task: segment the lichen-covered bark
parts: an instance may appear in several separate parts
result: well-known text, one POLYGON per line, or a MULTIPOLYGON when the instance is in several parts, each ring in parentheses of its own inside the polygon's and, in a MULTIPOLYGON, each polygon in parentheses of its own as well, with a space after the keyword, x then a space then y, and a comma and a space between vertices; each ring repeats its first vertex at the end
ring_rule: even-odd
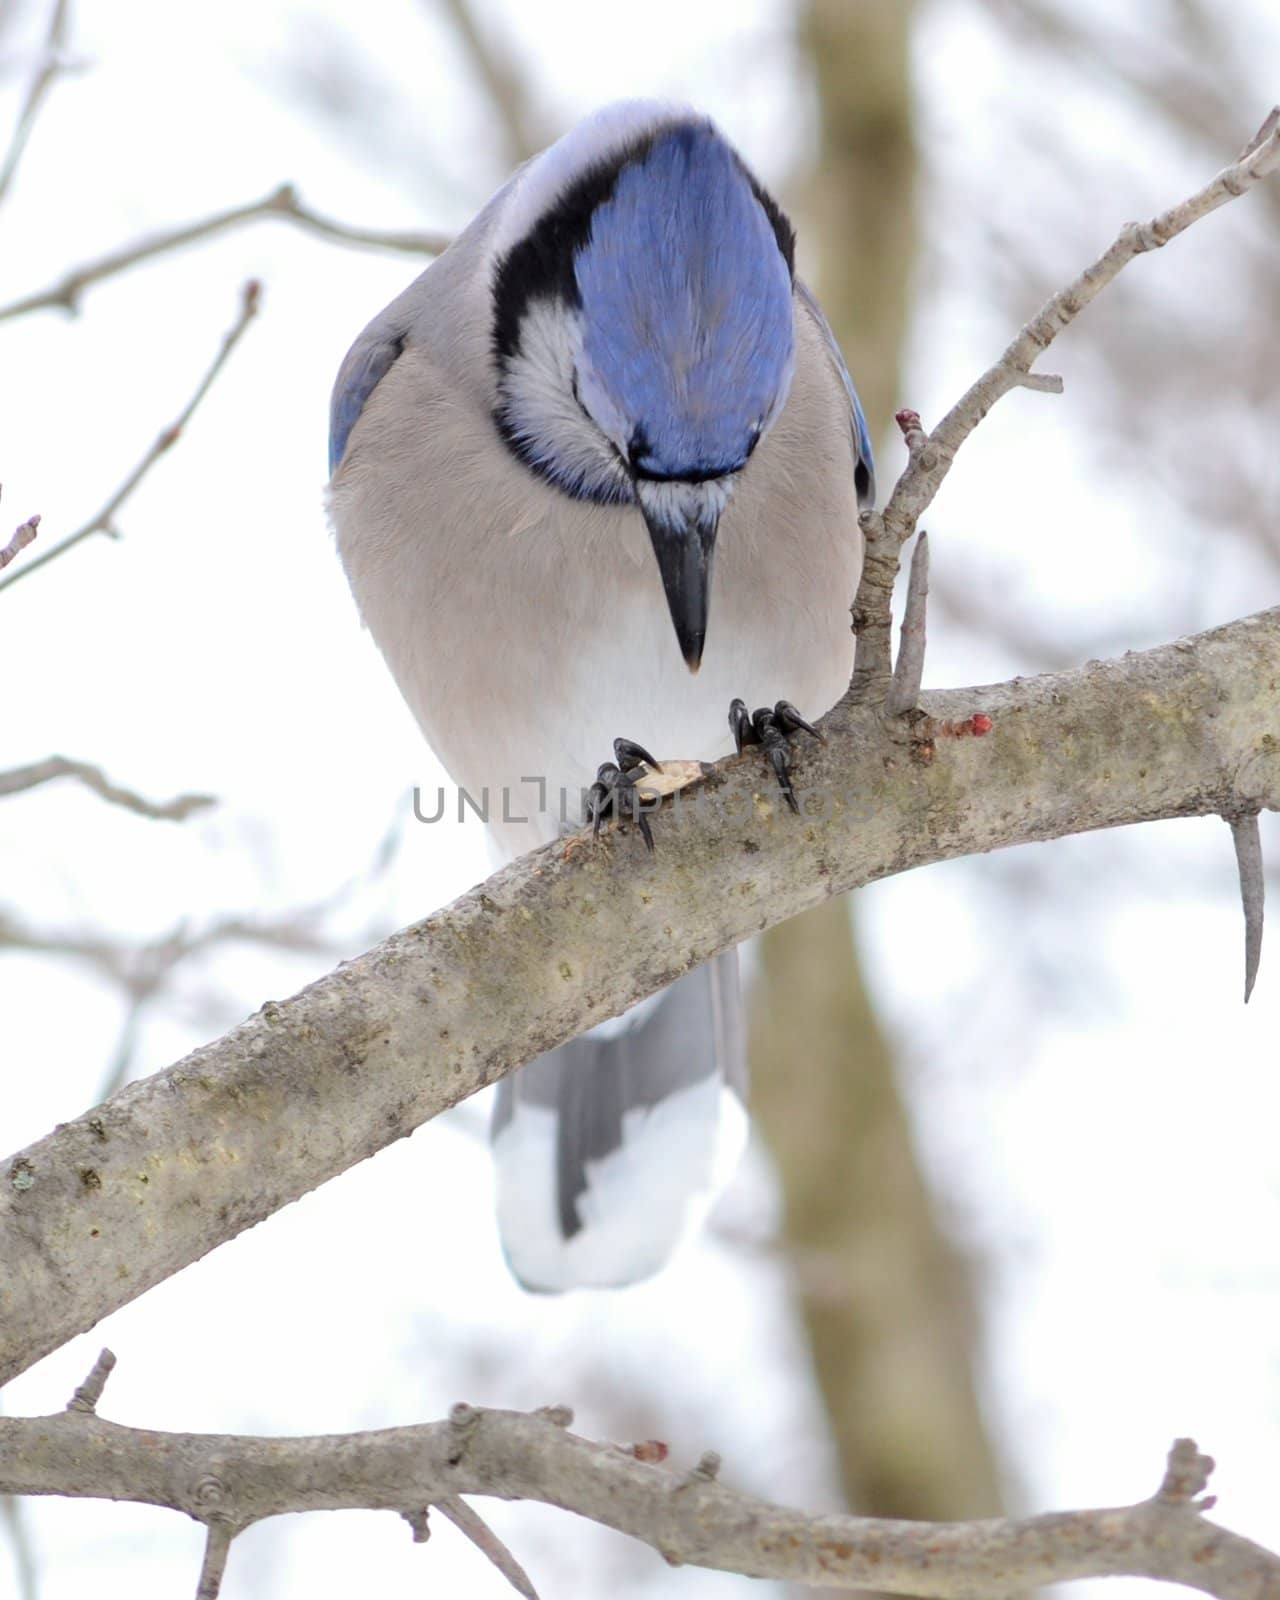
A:
POLYGON ((1272 610, 1160 649, 1044 678, 925 696, 922 721, 840 706, 824 723, 829 743, 797 752, 797 778, 807 815, 790 815, 755 751, 722 763, 706 786, 655 818, 659 851, 650 858, 632 829, 532 852, 449 906, 281 1003, 269 1002, 248 1022, 0 1164, 0 1383, 181 1267, 535 1055, 621 1010, 722 949, 857 885, 928 862, 1115 824, 1280 804, 1280 610, 1272 610), (990 732, 975 737, 974 713, 990 719, 990 732))

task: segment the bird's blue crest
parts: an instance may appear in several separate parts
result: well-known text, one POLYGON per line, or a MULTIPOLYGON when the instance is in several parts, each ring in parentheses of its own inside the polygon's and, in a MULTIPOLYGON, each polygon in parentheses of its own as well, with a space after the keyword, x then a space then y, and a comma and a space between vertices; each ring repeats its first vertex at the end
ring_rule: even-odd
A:
POLYGON ((576 254, 575 277, 581 300, 584 358, 578 373, 581 402, 622 451, 639 477, 700 479, 740 468, 787 398, 795 357, 789 227, 710 123, 688 121, 662 131, 639 157, 622 166, 611 194, 594 212, 589 238, 576 254))

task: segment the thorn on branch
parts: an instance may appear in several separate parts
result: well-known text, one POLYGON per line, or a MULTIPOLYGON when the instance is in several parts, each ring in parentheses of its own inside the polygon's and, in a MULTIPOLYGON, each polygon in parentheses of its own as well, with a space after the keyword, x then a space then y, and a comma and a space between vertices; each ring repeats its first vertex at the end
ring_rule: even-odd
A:
POLYGON ((480 1550, 525 1600, 540 1600, 529 1577, 506 1545, 468 1504, 458 1497, 451 1496, 435 1501, 435 1507, 450 1521, 480 1550))
POLYGON ((116 1364, 116 1358, 110 1349, 104 1348, 100 1353, 85 1380, 75 1391, 66 1408, 91 1415, 96 1414, 96 1407, 101 1397, 107 1380, 116 1364))
POLYGON ((722 1464, 722 1459, 718 1452, 710 1450, 703 1453, 693 1469, 691 1476, 708 1482, 713 1481, 717 1478, 722 1464))
POLYGON ((206 1523, 206 1545, 196 1592, 196 1600, 218 1600, 231 1542, 240 1529, 229 1522, 219 1520, 206 1523))
MULTIPOLYGON (((1187 1438, 1176 1439, 1168 1454, 1165 1476, 1155 1498, 1163 1504, 1174 1506, 1187 1506, 1205 1490, 1215 1466, 1213 1458, 1200 1452, 1194 1440, 1187 1438)), ((1196 1509, 1208 1509, 1208 1505, 1201 1505, 1196 1509)))
POLYGON ((1259 968, 1262 945, 1264 916, 1265 880, 1258 814, 1253 810, 1226 817, 1231 829, 1235 849, 1245 924, 1245 973, 1244 1002, 1249 1002, 1259 968))
POLYGON ((926 614, 928 590, 929 549, 927 533, 922 530, 917 539, 910 566, 906 601, 900 636, 901 642, 892 682, 886 703, 886 710, 891 715, 900 715, 915 708, 918 704, 922 681, 926 641, 926 614))

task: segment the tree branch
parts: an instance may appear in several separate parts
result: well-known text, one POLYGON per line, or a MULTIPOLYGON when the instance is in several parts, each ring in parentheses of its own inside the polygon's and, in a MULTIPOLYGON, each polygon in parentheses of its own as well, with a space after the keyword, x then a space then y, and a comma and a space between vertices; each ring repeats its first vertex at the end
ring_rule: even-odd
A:
POLYGON ((884 512, 885 523, 901 545, 932 501, 947 474, 959 448, 999 399, 1016 387, 1043 387, 1037 376, 1028 383, 1031 367, 1064 328, 1138 255, 1160 248, 1223 204, 1242 195, 1280 165, 1280 107, 1274 107, 1238 160, 1221 171, 1195 194, 1144 223, 1128 223, 1105 252, 1048 301, 1022 329, 1000 357, 930 433, 896 485, 884 512))
POLYGON ((823 723, 827 744, 805 744, 794 773, 801 818, 782 807, 757 751, 728 759, 704 783, 669 798, 653 818, 660 848, 650 859, 631 825, 610 831, 595 848, 552 845, 516 861, 467 895, 185 1059, 0 1164, 0 1383, 180 1267, 541 1052, 620 1011, 726 947, 839 892, 926 863, 1091 829, 1160 818, 1280 806, 1280 608, 1150 651, 1064 673, 989 687, 926 694, 913 716, 886 719, 875 708, 838 706, 823 723), (299 1104, 310 1108, 306 1140, 282 1138, 299 1104))
POLYGON ((17 120, 0 172, 0 205, 6 198, 43 103, 58 78, 68 71, 68 64, 64 57, 69 17, 69 0, 54 0, 43 50, 41 65, 32 80, 17 120))
POLYGON ((214 1600, 231 1540, 254 1521, 291 1512, 363 1508, 406 1515, 419 1540, 427 1527, 421 1508, 434 1504, 465 1528, 523 1594, 533 1594, 527 1576, 458 1496, 477 1495, 532 1501, 569 1510, 649 1544, 669 1562, 831 1588, 865 1587, 944 1600, 975 1600, 1020 1595, 1040 1585, 1085 1577, 1129 1575, 1182 1583, 1223 1600, 1273 1600, 1280 1592, 1280 1557, 1204 1519, 1214 1499, 1202 1496, 1214 1463, 1186 1439, 1174 1442, 1161 1486, 1152 1498, 1128 1507, 966 1523, 936 1523, 810 1515, 753 1498, 722 1483, 713 1451, 688 1472, 660 1464, 665 1452, 593 1442, 567 1431, 571 1416, 564 1407, 534 1415, 456 1405, 446 1421, 355 1434, 293 1438, 169 1434, 119 1426, 74 1403, 59 1415, 0 1419, 0 1492, 132 1500, 182 1511, 210 1529, 197 1600, 214 1600))
POLYGON ((504 1544, 470 1506, 458 1496, 445 1496, 434 1501, 436 1508, 464 1534, 487 1558, 525 1600, 539 1600, 537 1593, 523 1568, 504 1544))
POLYGON ((112 783, 100 768, 92 764, 54 755, 28 765, 0 772, 0 798, 28 790, 65 777, 74 778, 105 801, 153 820, 183 821, 194 812, 216 804, 213 796, 201 794, 183 794, 164 802, 151 801, 133 791, 112 783))
POLYGON ((83 291, 141 263, 261 220, 283 220, 321 238, 346 245, 423 255, 438 255, 450 242, 446 235, 423 231, 365 229, 338 222, 303 204, 292 184, 285 183, 258 200, 135 241, 69 271, 57 283, 0 307, 0 322, 48 308, 77 312, 83 291))
POLYGON ((1138 255, 1159 248, 1222 205, 1242 195, 1280 165, 1280 107, 1274 107, 1237 161, 1221 171, 1195 194, 1143 224, 1129 223, 1105 252, 1048 301, 932 431, 925 434, 917 412, 901 410, 896 417, 908 448, 908 463, 882 512, 865 511, 859 519, 865 542, 863 570, 852 614, 858 638, 850 700, 884 697, 890 682, 892 592, 898 569, 899 551, 940 489, 959 448, 1002 396, 1019 387, 1061 393, 1061 382, 1055 377, 1030 373, 1032 365, 1066 326, 1138 255))
POLYGON ((507 164, 514 167, 528 159, 548 142, 546 132, 533 109, 528 82, 516 58, 501 41, 490 37, 480 24, 468 0, 440 0, 486 92, 492 112, 501 132, 507 164))
POLYGON ((0 577, 0 591, 35 572, 96 533, 103 533, 113 538, 120 537, 113 519, 160 458, 177 443, 198 407, 208 393, 256 314, 260 303, 260 285, 251 279, 243 288, 241 306, 236 322, 223 337, 218 353, 177 419, 162 431, 139 463, 98 512, 76 531, 5 577, 0 577))

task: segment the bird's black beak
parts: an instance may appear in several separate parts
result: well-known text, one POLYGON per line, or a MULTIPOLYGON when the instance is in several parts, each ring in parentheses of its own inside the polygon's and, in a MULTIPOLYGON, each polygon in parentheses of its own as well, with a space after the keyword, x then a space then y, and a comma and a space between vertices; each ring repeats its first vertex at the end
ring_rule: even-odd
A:
MULTIPOLYGON (((651 539, 675 632, 685 661, 691 672, 696 673, 702 660, 708 623, 712 561, 721 506, 706 496, 660 497, 641 488, 639 499, 651 539)), ((681 485, 682 490, 703 486, 681 485)))

